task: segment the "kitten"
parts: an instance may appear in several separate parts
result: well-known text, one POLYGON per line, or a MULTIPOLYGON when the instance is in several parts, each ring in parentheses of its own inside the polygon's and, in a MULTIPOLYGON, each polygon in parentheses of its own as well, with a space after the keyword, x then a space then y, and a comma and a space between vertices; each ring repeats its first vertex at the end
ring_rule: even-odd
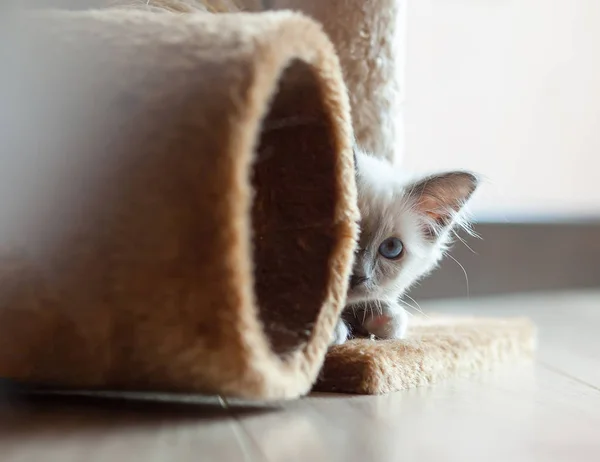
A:
POLYGON ((399 303, 400 297, 418 280, 432 271, 440 261, 452 240, 453 232, 457 227, 470 230, 465 214, 464 206, 478 186, 478 179, 471 173, 456 171, 429 176, 413 182, 403 181, 387 161, 375 158, 357 150, 355 154, 357 176, 358 204, 361 216, 360 226, 361 232, 347 296, 347 304, 334 333, 333 344, 344 343, 351 333, 357 335, 371 335, 383 339, 399 339, 404 337, 407 329, 407 313, 399 303))

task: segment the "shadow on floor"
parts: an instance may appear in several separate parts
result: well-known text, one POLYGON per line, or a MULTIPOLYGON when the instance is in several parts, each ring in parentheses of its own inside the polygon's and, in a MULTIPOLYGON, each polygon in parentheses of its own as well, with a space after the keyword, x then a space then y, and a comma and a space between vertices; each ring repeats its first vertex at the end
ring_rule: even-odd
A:
POLYGON ((200 423, 204 421, 216 422, 245 416, 258 415, 278 411, 279 406, 261 403, 251 404, 228 403, 216 396, 185 395, 161 393, 107 392, 67 392, 40 390, 32 387, 24 387, 9 381, 0 380, 0 441, 18 435, 50 436, 59 433, 82 432, 121 427, 143 428, 190 423, 200 423))

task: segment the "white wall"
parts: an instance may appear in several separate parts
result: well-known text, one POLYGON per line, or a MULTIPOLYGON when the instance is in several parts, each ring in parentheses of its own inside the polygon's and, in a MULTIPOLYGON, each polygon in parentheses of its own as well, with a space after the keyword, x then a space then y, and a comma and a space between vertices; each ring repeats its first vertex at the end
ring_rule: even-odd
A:
POLYGON ((600 214, 600 0, 408 0, 408 37, 406 91, 406 153, 403 162, 408 169, 419 171, 460 167, 484 173, 488 181, 473 205, 478 215, 510 216, 514 214, 600 214))

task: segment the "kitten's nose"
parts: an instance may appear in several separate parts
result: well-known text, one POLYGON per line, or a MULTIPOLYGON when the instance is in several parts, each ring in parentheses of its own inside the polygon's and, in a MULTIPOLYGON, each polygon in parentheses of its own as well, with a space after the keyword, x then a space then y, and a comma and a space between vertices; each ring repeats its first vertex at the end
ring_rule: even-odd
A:
POLYGON ((367 281, 368 278, 364 276, 354 275, 353 274, 350 278, 350 288, 353 289, 367 281))

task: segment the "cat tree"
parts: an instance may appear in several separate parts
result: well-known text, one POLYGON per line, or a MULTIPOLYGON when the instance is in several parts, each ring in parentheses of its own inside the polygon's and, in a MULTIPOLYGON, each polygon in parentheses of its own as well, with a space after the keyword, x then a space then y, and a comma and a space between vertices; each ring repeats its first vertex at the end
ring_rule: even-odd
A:
MULTIPOLYGON (((408 342, 355 341, 328 350, 329 341, 344 301, 357 233, 350 102, 343 76, 345 72, 355 109, 362 104, 366 115, 353 112, 359 141, 389 157, 394 140, 387 119, 394 106, 376 97, 388 71, 376 67, 372 84, 360 90, 364 67, 353 80, 354 50, 362 49, 374 61, 379 42, 367 41, 356 47, 344 43, 341 22, 329 28, 335 47, 316 21, 292 12, 228 14, 159 14, 134 10, 33 13, 10 22, 21 34, 11 43, 0 92, 19 105, 11 120, 15 128, 5 145, 2 185, 9 189, 0 212, 0 377, 51 387, 215 393, 254 399, 295 398, 308 392, 316 381, 318 389, 365 393, 381 393, 487 367, 495 361, 528 357, 533 350, 533 328, 527 320, 464 320, 418 321, 408 342), (384 119, 380 132, 365 128, 384 119)), ((317 16, 325 11, 307 1, 307 8, 317 16)))

